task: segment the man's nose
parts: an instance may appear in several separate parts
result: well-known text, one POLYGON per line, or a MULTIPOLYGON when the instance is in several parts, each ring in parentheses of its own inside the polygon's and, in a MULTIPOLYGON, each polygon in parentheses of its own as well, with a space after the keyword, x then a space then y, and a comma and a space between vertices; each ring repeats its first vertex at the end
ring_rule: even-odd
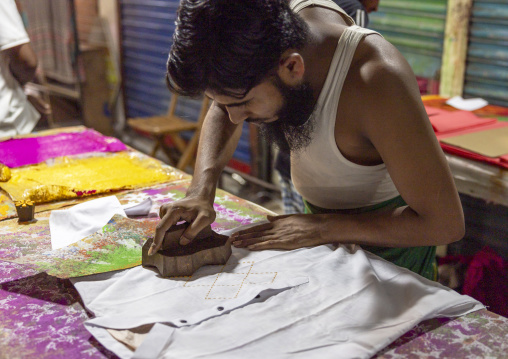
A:
POLYGON ((246 120, 249 116, 248 112, 240 108, 234 107, 229 107, 231 108, 227 108, 227 109, 231 123, 238 124, 246 120))

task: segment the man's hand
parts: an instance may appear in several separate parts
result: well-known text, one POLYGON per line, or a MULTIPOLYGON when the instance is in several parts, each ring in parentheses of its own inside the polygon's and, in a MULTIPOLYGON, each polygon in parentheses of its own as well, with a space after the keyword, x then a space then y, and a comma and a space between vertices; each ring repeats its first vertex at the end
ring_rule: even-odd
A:
POLYGON ((197 197, 190 196, 178 201, 161 206, 159 214, 161 219, 156 228, 156 232, 154 240, 148 254, 152 255, 160 249, 165 233, 174 225, 181 221, 187 221, 190 225, 183 233, 180 239, 180 245, 186 245, 190 243, 200 231, 215 220, 216 214, 212 204, 207 200, 197 197))
POLYGON ((50 116, 52 112, 50 104, 48 103, 42 98, 40 93, 31 89, 29 90, 28 91, 26 87, 25 89, 25 93, 27 97, 28 100, 32 105, 39 113, 40 114, 45 117, 50 116))
POLYGON ((252 250, 275 249, 288 249, 288 250, 325 244, 320 229, 320 221, 319 216, 306 214, 298 214, 296 215, 267 216, 269 222, 237 232, 232 235, 233 245, 239 248, 246 248, 252 250))

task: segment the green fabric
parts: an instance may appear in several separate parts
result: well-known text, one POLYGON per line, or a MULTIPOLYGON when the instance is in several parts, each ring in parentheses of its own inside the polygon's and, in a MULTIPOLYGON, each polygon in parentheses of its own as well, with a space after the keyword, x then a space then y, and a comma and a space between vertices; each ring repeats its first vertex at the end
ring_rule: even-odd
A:
MULTIPOLYGON (((431 280, 437 280, 437 271, 436 250, 436 246, 425 246, 417 247, 397 248, 373 246, 362 246, 362 248, 385 259, 399 266, 406 268, 431 280)), ((337 213, 342 214, 356 214, 369 212, 384 209, 401 207, 407 205, 400 195, 390 200, 371 206, 355 209, 325 209, 314 205, 304 200, 305 208, 305 213, 310 214, 337 213)))

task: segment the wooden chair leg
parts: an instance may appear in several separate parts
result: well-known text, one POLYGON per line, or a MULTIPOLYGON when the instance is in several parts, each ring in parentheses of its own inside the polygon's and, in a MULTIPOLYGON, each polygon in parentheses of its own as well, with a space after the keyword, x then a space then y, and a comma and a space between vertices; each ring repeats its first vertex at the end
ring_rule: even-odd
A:
POLYGON ((164 140, 164 136, 156 136, 155 139, 155 145, 150 156, 155 158, 156 153, 159 148, 162 149, 168 159, 169 163, 173 166, 176 166, 175 162, 172 157, 172 154, 168 147, 165 145, 164 140))
POLYGON ((188 145, 186 141, 178 134, 169 134, 169 135, 178 151, 183 154, 185 151, 188 145))
POLYGON ((165 145, 162 145, 162 149, 166 155, 171 166, 175 167, 176 165, 175 161, 173 158, 173 154, 170 149, 170 148, 165 145))
POLYGON ((181 170, 185 170, 186 167, 193 161, 196 154, 199 139, 200 131, 196 130, 193 136, 187 145, 186 149, 185 150, 180 158, 176 167, 181 170))
POLYGON ((199 117, 198 118, 198 125, 196 129, 185 150, 179 160, 177 166, 178 169, 183 170, 187 167, 188 164, 192 162, 195 158, 197 153, 197 149, 200 135, 201 128, 207 112, 208 110, 210 101, 208 97, 204 97, 199 117))
POLYGON ((158 138, 156 138, 154 147, 153 148, 150 154, 150 156, 155 158, 156 153, 160 146, 160 143, 158 138))

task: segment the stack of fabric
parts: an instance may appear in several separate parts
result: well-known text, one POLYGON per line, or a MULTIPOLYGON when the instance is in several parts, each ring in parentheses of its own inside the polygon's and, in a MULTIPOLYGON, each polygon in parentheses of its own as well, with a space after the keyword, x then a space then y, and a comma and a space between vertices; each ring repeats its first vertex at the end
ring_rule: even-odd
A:
POLYGON ((442 109, 426 106, 426 110, 434 130, 442 148, 448 152, 459 156, 476 160, 496 165, 504 168, 508 168, 508 141, 505 142, 506 153, 504 153, 502 141, 504 143, 508 132, 508 123, 499 121, 495 118, 490 118, 480 117, 469 111, 447 111, 442 109), (474 140, 479 136, 485 136, 489 141, 474 140), (488 147, 496 146, 494 152, 490 152, 488 147), (500 142, 499 147, 495 142, 500 142), (501 150, 497 150, 500 146, 501 150))
POLYGON ((105 136, 93 130, 80 127, 76 130, 69 130, 45 136, 41 133, 31 136, 7 140, 0 143, 0 162, 10 168, 10 177, 4 182, 0 182, 0 187, 8 193, 13 201, 30 200, 37 204, 98 194, 125 189, 139 188, 180 179, 187 177, 184 173, 138 152, 131 151, 117 139, 105 136))

